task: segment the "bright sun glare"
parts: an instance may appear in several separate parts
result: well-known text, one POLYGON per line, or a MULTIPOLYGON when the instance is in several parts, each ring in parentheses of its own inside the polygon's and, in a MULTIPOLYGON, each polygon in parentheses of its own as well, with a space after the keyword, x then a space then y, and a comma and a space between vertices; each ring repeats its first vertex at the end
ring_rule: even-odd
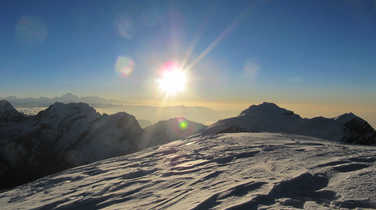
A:
POLYGON ((185 90, 187 79, 186 74, 183 69, 182 69, 175 65, 169 65, 168 67, 162 70, 161 76, 157 81, 162 92, 169 96, 171 95, 175 95, 185 90))

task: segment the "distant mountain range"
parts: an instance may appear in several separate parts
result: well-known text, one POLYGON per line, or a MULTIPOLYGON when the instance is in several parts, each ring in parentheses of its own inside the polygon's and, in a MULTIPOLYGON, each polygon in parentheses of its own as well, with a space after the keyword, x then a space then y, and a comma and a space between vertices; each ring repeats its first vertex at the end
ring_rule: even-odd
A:
POLYGON ((142 119, 141 126, 144 127, 156 122, 169 119, 176 117, 183 116, 194 121, 206 124, 210 124, 220 119, 234 115, 237 112, 223 111, 217 111, 206 107, 194 106, 169 106, 165 107, 141 105, 135 105, 125 104, 125 102, 94 96, 80 97, 71 93, 68 93, 62 96, 50 98, 46 97, 32 98, 19 98, 14 96, 10 96, 3 99, 9 102, 18 110, 29 115, 34 115, 43 109, 57 102, 66 103, 86 103, 94 107, 98 112, 103 113, 111 114, 119 112, 126 112, 133 115, 138 119, 142 119))
POLYGON ((13 106, 18 107, 46 107, 51 105, 56 102, 67 103, 76 103, 81 102, 100 107, 103 106, 109 106, 117 103, 117 102, 99 97, 93 96, 84 97, 80 97, 71 93, 67 93, 59 97, 47 98, 49 97, 30 98, 32 97, 26 98, 19 98, 14 96, 10 96, 3 99, 11 103, 13 106))

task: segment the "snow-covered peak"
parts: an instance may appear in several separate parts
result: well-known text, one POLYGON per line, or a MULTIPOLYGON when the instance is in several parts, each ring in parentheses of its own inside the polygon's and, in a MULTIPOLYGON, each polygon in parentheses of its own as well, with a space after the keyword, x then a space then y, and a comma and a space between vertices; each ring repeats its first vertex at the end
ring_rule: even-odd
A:
POLYGON ((341 123, 344 124, 350 121, 355 118, 360 118, 354 114, 351 111, 350 113, 346 113, 338 116, 333 119, 336 120, 336 121, 341 123))
POLYGON ((142 147, 144 147, 166 143, 173 140, 184 138, 188 137, 201 131, 207 127, 202 124, 196 122, 190 121, 182 117, 178 117, 176 118, 172 118, 168 120, 162 121, 157 122, 157 123, 147 127, 145 127, 144 132, 142 143, 142 147))
POLYGON ((15 185, 71 167, 123 154, 127 154, 138 150, 137 145, 143 132, 134 116, 124 113, 119 113, 111 115, 99 115, 96 110, 87 104, 81 103, 72 103, 68 104, 58 103, 53 104, 47 109, 35 116, 25 117, 12 108, 7 102, 1 102, 1 107, 5 110, 14 110, 14 112, 4 112, 5 119, 0 112, 0 142, 2 146, 0 149, 0 179, 5 181, 0 183, 0 187, 7 187, 15 185), (20 114, 22 118, 14 121, 16 114, 20 114), (8 178, 15 176, 18 177, 14 179, 8 178), (6 168, 2 167, 5 164, 6 168))
POLYGON ((16 111, 12 105, 6 100, 0 100, 0 113, 3 112, 16 111))
POLYGON ((128 130, 129 132, 138 133, 142 133, 142 129, 134 116, 124 112, 120 112, 110 115, 104 115, 99 119, 101 120, 96 121, 92 127, 92 129, 96 129, 100 128, 103 130, 101 127, 112 128, 112 129, 113 130, 109 129, 110 132, 113 132, 118 129, 123 129, 121 132, 125 132, 123 130, 128 130))
POLYGON ((273 103, 267 102, 263 102, 262 104, 256 105, 252 105, 247 109, 241 112, 240 116, 245 116, 259 114, 274 114, 292 115, 295 113, 291 111, 280 107, 273 103))
POLYGON ((130 118, 134 118, 134 116, 124 112, 120 112, 110 115, 112 117, 117 119, 124 118, 128 119, 130 118))
POLYGON ((303 118, 289 110, 281 108, 275 104, 265 102, 258 105, 252 105, 241 113, 240 116, 226 119, 217 122, 201 133, 205 135, 210 135, 218 133, 231 132, 278 132, 303 135, 337 141, 360 144, 376 144, 376 133, 368 123, 364 120, 352 113, 347 113, 335 118, 316 117, 311 119, 303 118))
POLYGON ((77 96, 71 93, 66 93, 68 94, 64 94, 63 96, 57 98, 57 101, 64 102, 76 102, 80 101, 80 97, 77 96))
POLYGON ((97 114, 96 110, 87 104, 83 103, 72 103, 66 104, 58 102, 56 102, 47 109, 43 111, 42 111, 37 115, 37 119, 52 119, 50 118, 57 119, 61 119, 69 116, 76 115, 85 116, 89 117, 96 118, 98 114, 97 114))
POLYGON ((14 121, 22 119, 24 116, 23 114, 18 112, 7 100, 0 100, 0 120, 3 121, 14 121))
POLYGON ((160 129, 167 130, 165 129, 173 130, 180 133, 184 132, 188 130, 190 131, 195 130, 195 131, 198 130, 205 128, 206 126, 202 124, 196 122, 190 121, 183 117, 175 117, 177 118, 173 118, 166 120, 157 122, 156 124, 147 127, 144 129, 149 129, 151 128, 156 129, 160 129))

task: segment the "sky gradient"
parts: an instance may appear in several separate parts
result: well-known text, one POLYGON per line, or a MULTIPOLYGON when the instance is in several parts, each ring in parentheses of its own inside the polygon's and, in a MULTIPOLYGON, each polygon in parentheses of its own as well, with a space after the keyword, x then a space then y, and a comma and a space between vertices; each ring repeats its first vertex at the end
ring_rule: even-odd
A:
POLYGON ((83 96, 90 95, 156 104, 164 98, 156 84, 157 71, 165 62, 174 61, 185 65, 189 74, 186 91, 167 100, 167 104, 203 105, 214 107, 226 106, 239 109, 253 103, 269 101, 293 107, 305 107, 303 113, 317 112, 328 115, 344 111, 352 111, 371 116, 375 115, 376 99, 376 58, 376 1, 332 0, 295 1, 291 0, 219 1, 73 1, 10 1, 6 0, 0 2, 1 25, 0 42, 0 97, 13 96, 24 97, 55 96, 70 92, 83 96), (127 67, 127 73, 119 72, 119 67, 127 67))

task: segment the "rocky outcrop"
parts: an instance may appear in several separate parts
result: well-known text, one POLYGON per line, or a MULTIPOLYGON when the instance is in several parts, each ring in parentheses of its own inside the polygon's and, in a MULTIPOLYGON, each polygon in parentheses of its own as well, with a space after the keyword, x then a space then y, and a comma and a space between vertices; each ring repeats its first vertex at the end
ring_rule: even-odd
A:
POLYGON ((346 143, 351 143, 367 145, 375 145, 376 143, 376 133, 374 129, 364 120, 358 117, 356 117, 344 123, 344 136, 342 140, 346 143))
POLYGON ((8 187, 13 186, 71 167, 123 154, 126 154, 137 151, 137 144, 143 132, 136 119, 131 115, 124 113, 119 113, 112 115, 100 115, 93 108, 86 104, 82 103, 74 103, 68 104, 56 103, 52 105, 47 109, 32 117, 26 117, 16 111, 9 103, 2 101, 0 114, 2 122, 7 122, 0 125, 0 178, 7 181, 1 183, 0 187, 8 187), (8 123, 11 121, 15 123, 8 123))
POLYGON ((347 143, 371 145, 376 144, 376 131, 364 120, 352 113, 344 114, 335 118, 316 117, 311 119, 303 118, 292 111, 278 107, 276 104, 264 102, 264 103, 257 105, 253 105, 242 112, 239 116, 218 121, 202 132, 205 135, 209 135, 218 133, 237 132, 273 132, 295 134, 310 136, 320 138, 347 143))

